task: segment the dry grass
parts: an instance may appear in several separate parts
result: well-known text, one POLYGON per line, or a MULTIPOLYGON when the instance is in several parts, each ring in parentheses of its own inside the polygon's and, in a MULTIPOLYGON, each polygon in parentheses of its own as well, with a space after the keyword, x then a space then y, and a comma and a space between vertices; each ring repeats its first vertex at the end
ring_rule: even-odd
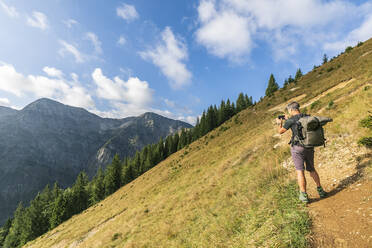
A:
POLYGON ((325 107, 329 101, 345 97, 321 114, 335 118, 333 123, 327 125, 327 134, 331 136, 346 132, 359 138, 365 131, 356 124, 371 107, 372 90, 360 90, 349 98, 350 93, 372 79, 372 55, 361 56, 372 49, 372 42, 368 41, 361 46, 306 75, 296 86, 296 90, 280 90, 272 98, 266 98, 254 108, 245 110, 224 124, 222 128, 218 128, 170 157, 108 198, 79 215, 72 218, 38 239, 29 243, 26 247, 217 247, 306 247, 306 237, 310 224, 305 208, 296 201, 297 189, 290 180, 291 176, 288 171, 281 168, 281 163, 290 156, 288 146, 272 147, 281 140, 274 136, 275 130, 272 121, 276 113, 268 113, 268 109, 286 102, 284 98, 289 99, 306 94, 300 102, 305 103, 341 82, 355 78, 352 82, 329 93, 320 98, 320 108, 325 107), (337 69, 327 72, 327 68, 332 66, 337 69))

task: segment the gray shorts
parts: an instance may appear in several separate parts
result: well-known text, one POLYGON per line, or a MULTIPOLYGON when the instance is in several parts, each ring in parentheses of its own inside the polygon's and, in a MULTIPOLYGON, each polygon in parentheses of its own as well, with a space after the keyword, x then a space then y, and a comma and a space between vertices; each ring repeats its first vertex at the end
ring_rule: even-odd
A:
POLYGON ((312 148, 303 148, 305 147, 295 145, 291 147, 291 151, 292 157, 295 167, 296 170, 304 170, 304 162, 306 165, 306 170, 309 171, 314 171, 314 149, 312 148))

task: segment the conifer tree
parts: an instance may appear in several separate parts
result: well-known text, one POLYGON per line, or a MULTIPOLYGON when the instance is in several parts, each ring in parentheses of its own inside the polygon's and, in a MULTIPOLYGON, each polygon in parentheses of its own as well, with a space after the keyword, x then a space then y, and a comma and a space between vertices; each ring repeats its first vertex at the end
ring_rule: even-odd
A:
POLYGON ((0 247, 3 247, 5 240, 5 239, 9 233, 12 223, 12 219, 10 218, 9 217, 3 226, 0 230, 1 230, 0 233, 0 247))
POLYGON ((135 179, 135 174, 133 168, 133 166, 130 162, 128 165, 124 167, 123 171, 123 175, 122 179, 123 181, 123 185, 125 185, 129 183, 133 180, 135 179))
POLYGON ((161 137, 156 147, 157 151, 154 155, 153 153, 153 161, 152 161, 154 165, 160 162, 166 158, 165 150, 164 145, 164 141, 162 137, 161 137))
MULTIPOLYGON (((106 171, 104 180, 105 188, 105 192, 106 196, 110 195, 115 192, 115 191, 121 187, 121 170, 122 170, 121 166, 121 162, 119 157, 117 153, 113 159, 111 165, 108 166, 106 171)), ((136 156, 138 156, 139 167, 141 164, 140 154, 137 150, 136 156)))
POLYGON ((134 174, 134 178, 133 179, 137 178, 140 175, 139 170, 141 166, 140 153, 139 151, 136 151, 136 153, 133 159, 132 160, 132 166, 134 174))
POLYGON ((79 213, 87 208, 89 204, 89 195, 87 190, 86 187, 88 184, 88 178, 85 172, 80 172, 74 184, 71 189, 71 192, 69 206, 69 214, 72 215, 79 213))
POLYGON ((326 54, 324 54, 323 57, 323 64, 327 63, 328 62, 328 58, 326 54))
POLYGON ((298 68, 295 75, 295 80, 294 78, 295 82, 298 82, 303 75, 301 70, 302 69, 298 68))
POLYGON ((4 244, 4 248, 13 248, 20 247, 24 244, 21 243, 21 236, 24 230, 25 225, 24 218, 25 213, 25 209, 23 206, 22 201, 18 206, 14 214, 14 220, 13 218, 11 229, 10 227, 9 232, 5 239, 4 244))
POLYGON ((226 112, 225 107, 226 109, 225 104, 225 103, 222 99, 219 109, 218 114, 218 125, 221 125, 224 121, 225 123, 226 118, 225 116, 226 112))
POLYGON ((45 214, 46 205, 43 202, 39 193, 31 202, 29 207, 26 210, 24 214, 24 223, 23 230, 21 234, 21 244, 25 244, 29 241, 34 239, 46 232, 49 228, 49 220, 45 214))
POLYGON ((237 99, 236 104, 236 108, 237 112, 239 112, 243 110, 247 107, 247 102, 245 97, 243 93, 240 93, 237 99))
POLYGON ((292 77, 291 74, 288 79, 288 82, 289 84, 294 82, 295 81, 292 77))
POLYGON ((171 144, 172 136, 170 135, 166 137, 165 143, 164 147, 165 157, 169 157, 167 156, 171 155, 171 144))
POLYGON ((208 131, 207 130, 208 126, 207 128, 206 116, 206 112, 204 111, 203 111, 200 121, 200 128, 199 137, 201 137, 205 135, 208 131))
POLYGON ((231 118, 233 114, 233 110, 230 102, 230 99, 227 99, 225 109, 225 120, 227 120, 231 118))
POLYGON ((232 102, 231 107, 232 111, 232 115, 230 116, 233 116, 237 113, 235 104, 236 103, 232 102))
POLYGON ((175 153, 176 152, 177 152, 178 145, 179 139, 179 134, 177 133, 176 132, 173 136, 171 146, 171 154, 175 153))
POLYGON ((68 211, 67 207, 68 208, 66 199, 63 193, 62 193, 58 195, 54 202, 50 222, 50 229, 52 229, 54 228, 70 217, 67 212, 68 211))
POLYGON ((99 167, 96 176, 94 180, 93 190, 92 199, 92 203, 94 204, 104 199, 105 195, 104 175, 103 171, 101 167, 99 167))
POLYGON ((278 90, 279 88, 278 84, 277 84, 273 74, 271 74, 270 77, 268 84, 268 86, 265 93, 267 97, 268 96, 272 96, 274 93, 274 92, 278 90))

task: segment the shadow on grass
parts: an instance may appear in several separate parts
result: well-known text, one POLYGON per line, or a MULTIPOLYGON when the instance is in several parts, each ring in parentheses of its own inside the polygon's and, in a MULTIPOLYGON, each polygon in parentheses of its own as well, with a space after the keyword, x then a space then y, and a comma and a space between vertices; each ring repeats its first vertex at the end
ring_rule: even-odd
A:
MULTIPOLYGON (((369 165, 370 165, 372 157, 372 153, 368 153, 363 155, 356 158, 358 164, 356 167, 357 171, 352 175, 340 181, 340 182, 337 186, 337 187, 327 193, 327 198, 331 197, 335 195, 349 186, 353 184, 362 178, 364 169, 369 165), (359 163, 365 159, 367 159, 364 163, 359 163)), ((322 200, 322 198, 317 198, 315 199, 310 199, 310 204, 322 200)))

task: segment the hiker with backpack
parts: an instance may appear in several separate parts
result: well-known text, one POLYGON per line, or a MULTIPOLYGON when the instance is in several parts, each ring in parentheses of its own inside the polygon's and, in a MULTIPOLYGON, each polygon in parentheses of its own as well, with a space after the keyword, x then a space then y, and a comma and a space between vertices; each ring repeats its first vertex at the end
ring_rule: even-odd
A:
POLYGON ((299 200, 307 204, 309 201, 308 195, 306 191, 306 180, 304 170, 306 169, 310 174, 317 186, 317 191, 321 199, 327 196, 327 194, 323 189, 321 185, 319 176, 314 166, 314 147, 325 145, 325 141, 323 129, 323 125, 332 120, 331 118, 310 116, 300 112, 300 106, 298 102, 293 102, 287 105, 287 110, 290 115, 290 119, 288 116, 279 116, 276 120, 278 127, 278 132, 281 134, 285 133, 290 128, 292 132, 292 137, 289 143, 291 146, 291 153, 297 175, 297 179, 300 190, 299 200), (282 124, 285 119, 284 125, 282 124))

